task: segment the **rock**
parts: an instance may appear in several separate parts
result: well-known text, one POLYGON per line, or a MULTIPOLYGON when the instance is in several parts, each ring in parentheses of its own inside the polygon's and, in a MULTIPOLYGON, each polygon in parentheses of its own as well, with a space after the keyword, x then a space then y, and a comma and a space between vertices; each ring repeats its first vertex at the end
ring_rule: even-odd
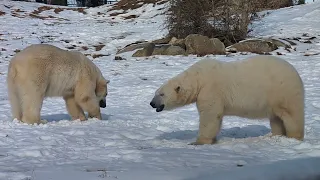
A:
POLYGON ((126 60, 126 59, 120 56, 115 56, 115 59, 113 60, 126 60))
POLYGON ((292 46, 298 45, 296 43, 291 40, 283 38, 280 39, 283 40, 287 42, 292 46))
POLYGON ((153 39, 152 43, 157 44, 168 44, 171 39, 171 37, 165 37, 160 39, 154 40, 153 39))
POLYGON ((155 47, 153 52, 152 55, 169 55, 173 56, 178 55, 186 55, 186 53, 185 49, 184 49, 179 46, 167 45, 163 45, 161 46, 157 46, 155 47))
POLYGON ((152 55, 164 55, 164 53, 167 48, 171 46, 172 45, 164 45, 160 46, 157 46, 155 47, 153 52, 152 55))
POLYGON ((249 39, 251 40, 247 40, 241 41, 235 44, 228 47, 227 46, 227 50, 232 49, 237 51, 238 52, 248 52, 260 54, 263 54, 271 52, 279 48, 274 44, 270 41, 261 39, 249 39))
POLYGON ((170 41, 169 40, 168 44, 172 44, 179 39, 175 38, 177 37, 172 37, 170 41))
POLYGON ((174 46, 178 46, 184 49, 186 49, 185 40, 186 39, 178 39, 174 37, 170 40, 169 44, 174 46))
POLYGON ((197 34, 190 34, 185 38, 186 52, 189 54, 196 54, 202 56, 209 54, 215 54, 216 52, 216 48, 214 42, 211 40, 206 36, 201 35, 197 34))
POLYGON ((280 39, 270 38, 264 40, 270 41, 275 45, 278 47, 291 48, 291 45, 287 44, 287 43, 280 39))
POLYGON ((179 46, 170 46, 162 53, 165 55, 173 55, 171 56, 180 55, 186 55, 186 53, 185 49, 184 49, 179 46))
POLYGON ((135 44, 135 43, 128 45, 123 48, 119 50, 118 50, 116 54, 118 54, 126 52, 133 51, 137 49, 143 48, 149 45, 151 43, 147 42, 143 42, 139 43, 135 44))
POLYGON ((155 44, 154 43, 150 43, 147 45, 143 48, 144 49, 138 50, 131 56, 134 57, 142 57, 151 56, 154 50, 155 46, 155 44))
POLYGON ((116 54, 125 53, 125 52, 134 51, 134 50, 146 47, 149 43, 150 44, 149 42, 145 42, 143 43, 135 44, 131 44, 126 46, 123 48, 118 50, 116 54))
POLYGON ((212 41, 215 48, 213 49, 215 50, 214 54, 226 54, 226 51, 224 43, 223 43, 217 38, 211 38, 210 40, 212 41))

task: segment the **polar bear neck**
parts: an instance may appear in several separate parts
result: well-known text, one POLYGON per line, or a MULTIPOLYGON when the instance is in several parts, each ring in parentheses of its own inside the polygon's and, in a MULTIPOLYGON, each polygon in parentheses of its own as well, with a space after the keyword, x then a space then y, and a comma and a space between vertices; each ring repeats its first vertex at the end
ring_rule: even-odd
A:
POLYGON ((188 70, 185 71, 179 74, 177 77, 178 80, 182 86, 182 92, 180 97, 183 102, 185 105, 194 103, 195 102, 200 91, 199 80, 198 81, 199 76, 199 72, 188 69, 188 70))

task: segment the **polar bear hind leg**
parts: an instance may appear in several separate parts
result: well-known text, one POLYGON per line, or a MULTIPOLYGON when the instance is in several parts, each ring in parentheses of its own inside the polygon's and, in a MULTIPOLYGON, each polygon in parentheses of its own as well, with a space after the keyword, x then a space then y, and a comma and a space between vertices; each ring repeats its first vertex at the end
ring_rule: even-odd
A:
POLYGON ((21 106, 22 104, 19 93, 17 91, 19 90, 15 88, 14 85, 9 83, 8 86, 8 91, 9 99, 11 106, 12 118, 17 120, 22 121, 22 108, 21 106))
POLYGON ((283 123, 285 130, 285 135, 289 138, 294 138, 299 140, 303 140, 304 138, 304 114, 303 109, 295 108, 291 110, 289 110, 285 108, 277 108, 274 112, 283 122, 283 123))
POLYGON ((286 132, 283 121, 278 116, 274 115, 273 114, 270 118, 270 123, 271 131, 273 136, 278 136, 276 135, 285 136, 286 134, 286 132))

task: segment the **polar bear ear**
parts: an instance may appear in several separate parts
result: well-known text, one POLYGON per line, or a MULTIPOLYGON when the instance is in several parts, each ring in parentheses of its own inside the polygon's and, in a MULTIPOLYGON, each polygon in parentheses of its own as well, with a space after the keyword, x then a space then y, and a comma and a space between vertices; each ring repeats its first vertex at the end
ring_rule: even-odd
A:
POLYGON ((180 89, 181 89, 180 86, 177 86, 175 89, 176 93, 179 93, 180 89))

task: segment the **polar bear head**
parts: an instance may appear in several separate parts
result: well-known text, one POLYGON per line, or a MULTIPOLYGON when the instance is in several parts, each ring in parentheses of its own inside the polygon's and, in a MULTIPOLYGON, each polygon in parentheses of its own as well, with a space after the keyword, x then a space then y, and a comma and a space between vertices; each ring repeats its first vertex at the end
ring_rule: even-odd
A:
POLYGON ((156 109, 156 112, 160 112, 164 110, 171 110, 191 103, 194 102, 194 93, 193 88, 194 88, 190 81, 184 76, 180 75, 174 78, 173 78, 165 83, 157 90, 156 91, 154 96, 151 102, 150 103, 151 106, 156 109))
POLYGON ((97 82, 97 83, 95 92, 98 100, 99 101, 99 105, 101 108, 105 108, 106 106, 106 97, 108 94, 108 92, 107 85, 110 81, 103 78, 101 79, 97 82))

